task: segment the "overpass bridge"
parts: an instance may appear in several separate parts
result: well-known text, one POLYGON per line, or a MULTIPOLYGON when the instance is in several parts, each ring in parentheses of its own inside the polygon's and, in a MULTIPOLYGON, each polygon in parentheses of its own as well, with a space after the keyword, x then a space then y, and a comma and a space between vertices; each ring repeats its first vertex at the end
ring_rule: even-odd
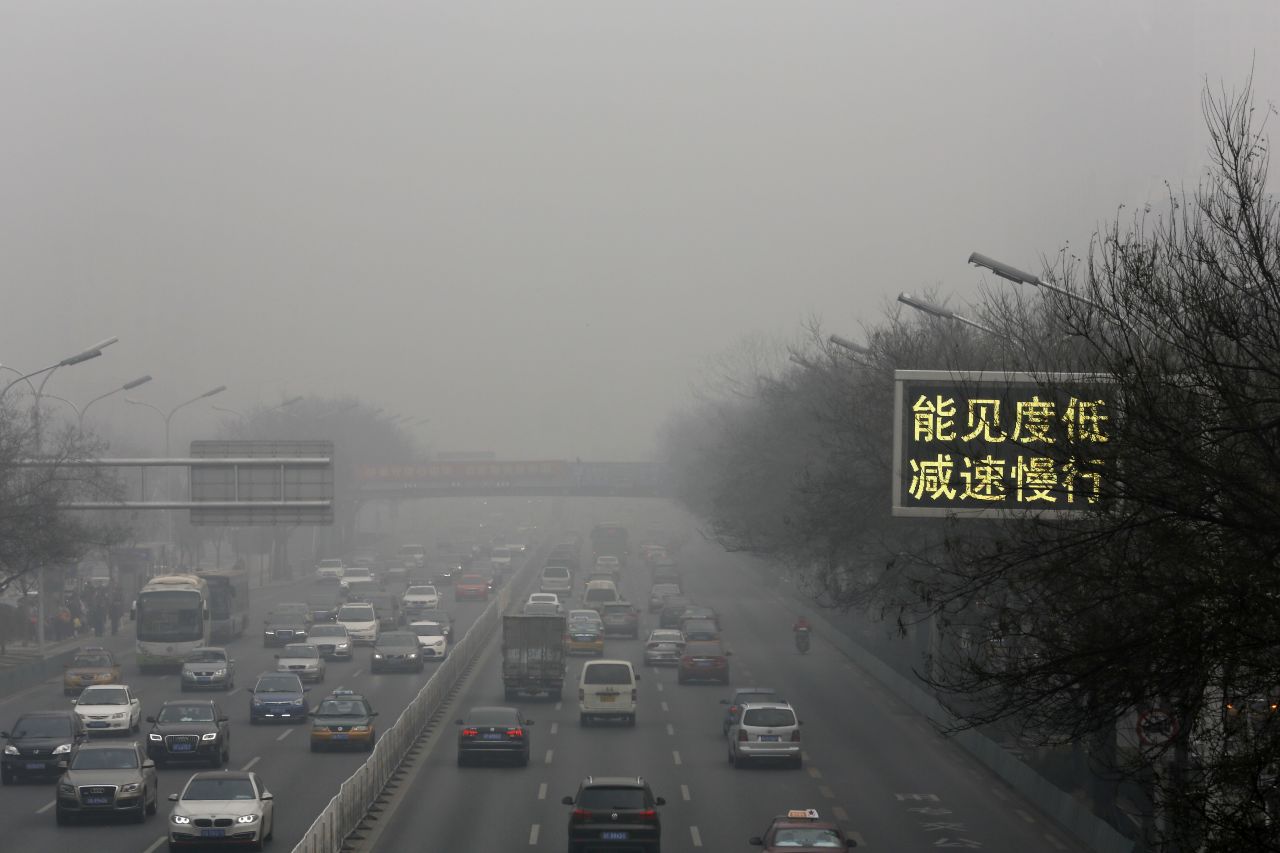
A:
POLYGON ((579 460, 484 460, 442 461, 357 464, 353 472, 358 496, 361 500, 400 501, 431 497, 522 496, 625 497, 671 497, 672 479, 665 464, 646 462, 586 462, 579 460))

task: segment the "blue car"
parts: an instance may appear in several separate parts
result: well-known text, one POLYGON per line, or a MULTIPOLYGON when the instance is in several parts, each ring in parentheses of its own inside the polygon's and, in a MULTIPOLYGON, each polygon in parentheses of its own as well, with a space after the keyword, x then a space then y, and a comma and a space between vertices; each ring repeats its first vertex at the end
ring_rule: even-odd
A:
POLYGON ((307 721, 310 710, 305 688, 298 675, 291 673, 268 673, 259 676, 250 696, 250 723, 255 724, 262 722, 286 722, 299 723, 307 721))

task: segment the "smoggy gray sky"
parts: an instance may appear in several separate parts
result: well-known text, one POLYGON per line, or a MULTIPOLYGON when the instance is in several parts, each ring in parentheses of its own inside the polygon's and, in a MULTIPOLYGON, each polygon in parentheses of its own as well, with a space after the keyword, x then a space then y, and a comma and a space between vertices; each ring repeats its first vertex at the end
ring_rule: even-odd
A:
MULTIPOLYGON (((1259 101, 1280 101, 1280 3, 1173 0, 833 2, 601 2, 231 2, 0 0, 0 362, 32 371, 112 334, 122 339, 97 360, 57 373, 46 389, 79 403, 143 372, 156 378, 136 395, 166 409, 219 383, 230 388, 214 402, 240 410, 295 394, 353 394, 431 424, 418 435, 437 449, 493 450, 505 458, 645 459, 660 421, 683 400, 706 358, 753 331, 793 336, 809 315, 853 337, 897 292, 934 286, 963 302, 982 279, 964 260, 976 250, 1030 269, 1069 241, 1075 249, 1119 207, 1160 197, 1163 179, 1193 184, 1206 160, 1200 97, 1203 81, 1239 86, 1253 64, 1259 101)), ((123 440, 158 449, 160 418, 115 398, 96 404, 89 420, 123 440)), ((207 436, 219 416, 200 403, 177 416, 175 439, 207 436)))

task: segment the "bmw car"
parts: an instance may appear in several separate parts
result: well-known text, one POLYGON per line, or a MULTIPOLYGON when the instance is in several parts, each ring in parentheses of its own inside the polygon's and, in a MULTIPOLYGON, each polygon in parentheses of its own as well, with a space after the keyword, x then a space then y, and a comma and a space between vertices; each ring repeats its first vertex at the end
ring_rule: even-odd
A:
POLYGON ((167 840, 170 851, 206 845, 246 847, 261 851, 264 842, 272 839, 274 827, 273 797, 256 773, 241 771, 203 771, 195 774, 189 779, 180 794, 170 794, 168 799, 174 803, 168 822, 167 840))

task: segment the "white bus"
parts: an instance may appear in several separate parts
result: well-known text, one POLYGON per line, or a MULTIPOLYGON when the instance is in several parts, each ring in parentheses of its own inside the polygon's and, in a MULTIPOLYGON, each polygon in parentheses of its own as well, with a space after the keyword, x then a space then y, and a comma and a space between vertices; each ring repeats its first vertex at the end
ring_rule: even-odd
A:
POLYGON ((205 580, 195 575, 170 575, 151 578, 137 595, 131 614, 136 623, 136 656, 140 671, 179 667, 187 653, 196 647, 210 645, 211 622, 208 603, 208 587, 205 580))

